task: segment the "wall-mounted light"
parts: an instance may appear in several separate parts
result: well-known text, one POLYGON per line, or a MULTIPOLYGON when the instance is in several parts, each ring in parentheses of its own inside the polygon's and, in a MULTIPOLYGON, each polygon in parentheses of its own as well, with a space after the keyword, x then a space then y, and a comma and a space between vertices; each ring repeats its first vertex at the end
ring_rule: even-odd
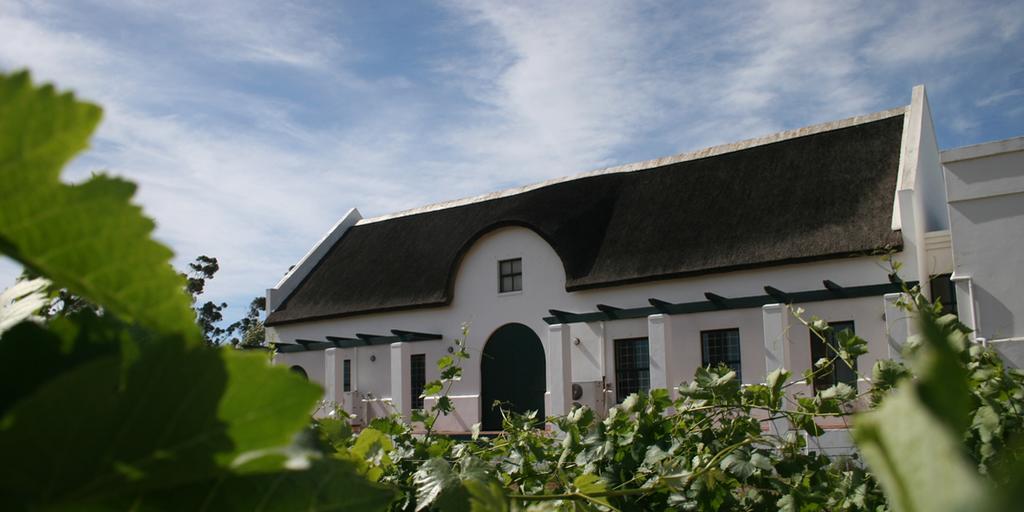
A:
POLYGON ((376 361, 376 356, 372 354, 370 356, 370 361, 372 362, 376 361))
POLYGON ((454 352, 454 347, 450 346, 447 348, 447 352, 450 354, 454 352))
POLYGON ((580 338, 576 337, 573 341, 574 345, 580 345, 581 343, 581 342, 580 338))

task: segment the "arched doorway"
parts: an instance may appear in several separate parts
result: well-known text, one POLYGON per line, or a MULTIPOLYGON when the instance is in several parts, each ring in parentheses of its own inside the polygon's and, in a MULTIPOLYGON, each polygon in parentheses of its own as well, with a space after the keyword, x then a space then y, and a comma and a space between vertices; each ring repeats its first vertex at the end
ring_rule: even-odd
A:
POLYGON ((545 371, 545 357, 543 345, 533 330, 522 324, 513 323, 504 325, 495 331, 488 340, 483 351, 481 365, 481 388, 482 430, 489 431, 502 430, 502 418, 500 409, 493 407, 495 400, 503 403, 502 407, 515 412, 524 413, 531 410, 537 410, 539 420, 544 418, 544 397, 546 388, 545 371))
POLYGON ((301 376, 303 379, 308 380, 308 375, 302 366, 298 365, 292 365, 289 369, 293 372, 301 376))

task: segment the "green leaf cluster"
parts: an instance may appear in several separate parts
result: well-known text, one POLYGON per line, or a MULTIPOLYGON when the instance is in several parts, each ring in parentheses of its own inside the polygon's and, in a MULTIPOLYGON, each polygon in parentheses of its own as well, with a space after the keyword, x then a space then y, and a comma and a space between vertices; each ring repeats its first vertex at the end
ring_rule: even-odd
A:
POLYGON ((48 86, 35 86, 26 72, 0 76, 0 252, 37 274, 99 306, 38 323, 26 320, 0 333, 0 454, 0 499, 6 510, 73 509, 104 510, 381 510, 391 502, 394 493, 359 476, 356 465, 307 447, 302 441, 309 431, 309 416, 321 390, 284 369, 271 366, 265 357, 241 351, 208 349, 201 341, 181 278, 170 268, 171 251, 151 238, 154 225, 130 201, 136 187, 128 181, 99 174, 74 186, 60 182, 61 167, 85 147, 100 118, 101 109, 48 86))

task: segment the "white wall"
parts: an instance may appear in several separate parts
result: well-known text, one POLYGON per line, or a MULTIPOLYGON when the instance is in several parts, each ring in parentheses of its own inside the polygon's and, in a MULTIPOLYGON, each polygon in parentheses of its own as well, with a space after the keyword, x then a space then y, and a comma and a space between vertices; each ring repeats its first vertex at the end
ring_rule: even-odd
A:
POLYGON ((926 232, 945 230, 949 226, 945 210, 943 172, 927 95, 923 84, 913 88, 911 102, 906 111, 900 158, 897 188, 895 195, 892 228, 902 230, 905 253, 917 256, 904 261, 904 279, 919 281, 923 292, 930 297, 926 232))
POLYGON ((1012 139, 951 150, 943 153, 948 197, 954 271, 957 282, 958 307, 963 321, 976 330, 975 336, 996 342, 996 347, 1018 367, 1024 364, 1024 136, 1012 139))
MULTIPOLYGON (((707 290, 726 297, 762 295, 767 284, 788 292, 821 289, 824 278, 846 286, 887 283, 888 268, 875 257, 849 258, 726 273, 566 293, 564 269, 556 253, 542 238, 527 228, 507 227, 484 234, 466 254, 457 273, 451 306, 417 309, 282 325, 270 328, 269 338, 287 342, 297 339, 323 339, 327 335, 352 337, 355 333, 389 334, 391 328, 443 334, 446 341, 409 343, 410 353, 426 353, 428 380, 437 378, 433 362, 447 353, 450 342, 460 334, 462 322, 470 322, 468 345, 471 358, 464 367, 464 379, 453 388, 459 415, 440 427, 460 431, 479 420, 480 355, 489 336, 505 323, 519 322, 533 329, 542 343, 547 341, 547 324, 542 320, 551 308, 575 312, 594 312, 598 303, 627 308, 647 306, 649 297, 677 303, 705 300, 707 290), (497 293, 497 261, 517 257, 523 258, 523 291, 509 294, 497 293)), ((756 382, 764 378, 764 349, 760 307, 742 310, 671 316, 674 349, 669 367, 669 383, 689 380, 700 361, 700 330, 740 327, 744 382, 756 382)), ((571 346, 573 381, 607 380, 614 387, 613 339, 647 336, 647 318, 570 325, 570 338, 580 338, 580 344, 571 346)), ((358 348, 358 390, 378 397, 391 398, 390 346, 358 348), (376 362, 369 362, 370 353, 376 355, 376 362)), ((822 303, 819 314, 832 320, 855 319, 859 333, 881 332, 881 297, 822 303)), ((279 363, 311 365, 307 370, 312 378, 319 363, 322 376, 323 352, 278 354, 279 363)), ((796 334, 796 345, 809 343, 807 336, 796 334)), ((884 347, 885 335, 878 335, 876 343, 884 347)), ((810 349, 795 347, 794 352, 810 349)))

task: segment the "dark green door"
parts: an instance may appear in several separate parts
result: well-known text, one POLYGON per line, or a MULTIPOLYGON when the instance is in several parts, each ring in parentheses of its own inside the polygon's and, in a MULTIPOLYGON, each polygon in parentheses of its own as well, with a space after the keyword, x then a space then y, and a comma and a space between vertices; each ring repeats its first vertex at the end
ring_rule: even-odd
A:
POLYGON ((531 410, 537 411, 537 416, 542 422, 544 415, 544 396, 546 388, 545 375, 545 358, 543 346, 537 335, 524 324, 506 324, 494 332, 484 347, 481 364, 482 386, 481 392, 482 430, 495 431, 502 429, 502 417, 500 409, 493 406, 495 401, 503 402, 501 407, 515 412, 524 413, 531 410))

